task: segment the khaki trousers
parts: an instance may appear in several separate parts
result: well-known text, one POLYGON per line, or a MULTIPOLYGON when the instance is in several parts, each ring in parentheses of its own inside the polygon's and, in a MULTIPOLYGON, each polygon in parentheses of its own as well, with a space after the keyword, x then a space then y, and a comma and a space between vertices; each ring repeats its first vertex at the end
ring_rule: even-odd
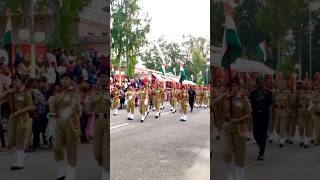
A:
POLYGON ((120 103, 120 99, 119 98, 116 98, 114 99, 113 100, 112 108, 114 109, 117 109, 119 107, 120 103))
POLYGON ((173 99, 172 97, 170 103, 173 108, 175 107, 177 102, 177 98, 175 96, 173 99))
POLYGON ((127 112, 130 113, 134 114, 134 110, 135 106, 134 104, 134 100, 128 100, 127 105, 127 112))
POLYGON ((223 144, 222 148, 223 152, 223 157, 226 163, 233 161, 232 160, 233 151, 235 154, 235 162, 236 166, 243 167, 245 166, 246 146, 246 137, 241 137, 238 131, 238 128, 236 124, 229 122, 225 122, 223 125, 223 144))
POLYGON ((105 123, 107 119, 103 118, 105 117, 101 117, 97 119, 95 119, 93 139, 93 144, 94 156, 99 166, 103 167, 106 171, 109 171, 109 158, 110 160, 109 151, 109 141, 110 143, 109 137, 110 135, 108 127, 107 129, 105 123))
POLYGON ((140 104, 139 108, 140 106, 140 112, 144 117, 146 110, 147 112, 148 104, 146 106, 144 102, 145 100, 146 99, 141 99, 140 104))
POLYGON ((32 122, 30 118, 26 115, 25 115, 15 118, 10 117, 9 127, 8 132, 9 135, 8 140, 8 148, 10 148, 15 147, 15 148, 20 150, 24 150, 26 146, 27 139, 31 137, 28 137, 28 133, 30 130, 32 122))
POLYGON ((67 164, 72 167, 76 166, 77 162, 77 156, 78 138, 75 134, 73 130, 69 121, 63 121, 58 119, 57 121, 55 133, 55 141, 53 146, 54 160, 56 161, 60 161, 64 160, 64 147, 66 148, 67 158, 67 164))
POLYGON ((187 101, 181 101, 180 104, 180 113, 186 114, 187 112, 187 101))
POLYGON ((315 113, 313 117, 314 117, 314 124, 315 138, 317 143, 320 144, 320 114, 315 113))
POLYGON ((287 114, 288 112, 282 109, 278 108, 275 111, 275 117, 276 127, 278 134, 280 137, 281 138, 286 138, 288 126, 288 114, 287 114))
POLYGON ((312 119, 311 112, 310 112, 305 108, 300 108, 299 110, 298 121, 299 129, 299 133, 300 137, 304 137, 311 138, 313 134, 313 123, 312 119))

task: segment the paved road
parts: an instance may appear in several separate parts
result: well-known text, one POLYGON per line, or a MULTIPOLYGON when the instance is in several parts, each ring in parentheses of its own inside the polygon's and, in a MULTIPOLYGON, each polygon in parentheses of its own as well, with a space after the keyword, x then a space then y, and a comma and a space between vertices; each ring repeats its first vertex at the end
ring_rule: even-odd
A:
POLYGON ((210 178, 210 144, 209 109, 196 109, 192 114, 188 112, 188 118, 187 122, 180 122, 180 113, 171 114, 168 103, 159 119, 155 119, 155 113, 151 111, 145 123, 141 123, 137 108, 136 115, 133 121, 126 120, 127 116, 125 111, 121 110, 117 116, 111 116, 111 179, 120 180, 209 180, 210 178))
MULTIPOLYGON (((55 180, 56 173, 55 164, 53 160, 53 156, 52 152, 45 150, 32 153, 27 153, 25 163, 25 169, 18 171, 13 171, 9 170, 12 163, 15 159, 13 153, 0 153, 0 180, 55 180)), ((78 165, 77 169, 76 180, 100 180, 100 170, 97 166, 93 156, 92 145, 88 144, 83 144, 79 146, 78 157, 78 165)))
MULTIPOLYGON (((287 179, 294 180, 316 180, 320 179, 320 175, 319 171, 320 161, 319 155, 320 151, 320 146, 312 146, 306 149, 299 147, 297 140, 294 145, 287 145, 283 148, 279 148, 277 143, 270 144, 268 143, 264 161, 260 162, 256 160, 258 151, 257 145, 253 140, 247 143, 246 174, 247 180, 283 180, 287 179)), ((213 180, 226 180, 225 174, 225 170, 222 158, 221 157, 221 140, 213 140, 212 148, 214 152, 212 165, 213 171, 213 180)))

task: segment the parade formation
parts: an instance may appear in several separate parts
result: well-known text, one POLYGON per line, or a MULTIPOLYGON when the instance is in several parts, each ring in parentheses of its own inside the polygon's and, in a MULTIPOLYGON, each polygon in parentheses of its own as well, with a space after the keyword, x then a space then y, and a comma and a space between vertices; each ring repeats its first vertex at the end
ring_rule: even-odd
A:
MULTIPOLYGON (((176 84, 172 83, 171 87, 164 88, 164 84, 156 80, 152 82, 143 83, 141 86, 136 88, 132 85, 130 85, 126 88, 122 88, 121 81, 121 83, 115 80, 111 85, 111 89, 112 105, 114 111, 113 115, 117 115, 119 111, 120 89, 125 89, 125 101, 127 105, 126 109, 128 114, 128 120, 134 120, 134 108, 139 105, 140 117, 140 121, 144 122, 148 116, 150 111, 155 111, 155 118, 161 118, 161 112, 164 108, 164 102, 169 101, 171 106, 170 111, 175 114, 177 106, 179 103, 181 117, 180 120, 185 122, 187 119, 187 110, 189 98, 188 90, 191 85, 180 84, 176 84)), ((209 99, 210 97, 209 86, 203 86, 197 85, 196 88, 197 89, 196 94, 197 94, 195 99, 197 108, 209 108, 209 99)))

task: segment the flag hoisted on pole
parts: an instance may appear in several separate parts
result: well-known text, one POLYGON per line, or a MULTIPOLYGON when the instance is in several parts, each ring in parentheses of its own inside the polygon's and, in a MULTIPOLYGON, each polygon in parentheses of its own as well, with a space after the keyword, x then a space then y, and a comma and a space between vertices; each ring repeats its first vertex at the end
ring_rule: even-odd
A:
MULTIPOLYGON (((14 89, 14 78, 15 74, 14 67, 14 48, 13 44, 12 27, 11 13, 10 9, 6 9, 7 22, 6 24, 5 31, 3 37, 3 46, 6 51, 7 51, 9 59, 9 63, 11 74, 12 85, 12 89, 14 89)), ((15 93, 12 93, 13 111, 16 111, 15 100, 15 93)))
POLYGON ((186 75, 182 64, 180 64, 180 78, 179 81, 181 85, 182 83, 186 78, 186 75))
POLYGON ((223 48, 222 50, 223 54, 221 62, 222 67, 228 70, 228 66, 235 62, 240 55, 241 57, 242 51, 240 40, 233 18, 234 11, 230 4, 227 2, 224 3, 225 19, 225 27, 223 39, 223 48))
POLYGON ((257 50, 258 60, 263 63, 265 63, 267 60, 267 48, 265 40, 263 41, 258 45, 257 50))
MULTIPOLYGON (((221 62, 222 67, 223 67, 228 70, 229 88, 229 93, 231 94, 232 89, 231 82, 232 75, 231 68, 231 64, 235 62, 240 55, 241 57, 242 51, 240 40, 235 24, 234 19, 233 21, 234 9, 232 8, 236 7, 235 5, 225 1, 224 4, 225 23, 225 27, 223 39, 223 54, 221 62)), ((230 115, 233 116, 233 108, 232 103, 233 97, 231 96, 229 100, 230 115)))
POLYGON ((176 70, 175 66, 172 70, 172 73, 175 77, 176 75, 176 70))
POLYGON ((160 69, 160 70, 163 76, 164 74, 165 76, 166 71, 165 73, 165 65, 163 63, 160 69))
MULTIPOLYGON (((14 52, 13 51, 12 34, 12 28, 11 13, 9 9, 8 8, 6 13, 7 17, 7 21, 4 34, 3 37, 3 46, 6 51, 7 51, 9 59, 9 64, 11 68, 13 65, 14 58, 13 55, 14 52)), ((11 69, 12 71, 13 73, 13 69, 11 69)))

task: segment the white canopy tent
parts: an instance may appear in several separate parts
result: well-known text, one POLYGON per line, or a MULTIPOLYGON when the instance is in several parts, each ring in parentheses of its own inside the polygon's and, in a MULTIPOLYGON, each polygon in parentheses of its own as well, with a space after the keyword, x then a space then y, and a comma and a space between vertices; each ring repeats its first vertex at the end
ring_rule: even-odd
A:
POLYGON ((182 84, 193 85, 197 85, 193 82, 188 80, 184 80, 182 83, 182 84))
POLYGON ((160 74, 153 73, 151 74, 157 78, 155 79, 157 79, 162 82, 166 82, 167 80, 163 78, 160 74))
MULTIPOLYGON (((273 70, 264 64, 260 62, 246 59, 238 58, 236 62, 230 65, 232 70, 236 70, 240 72, 253 72, 260 73, 264 75, 271 75, 275 74, 274 70, 273 70)), ((221 58, 222 54, 214 54, 213 57, 213 66, 220 67, 221 67, 221 58)))

